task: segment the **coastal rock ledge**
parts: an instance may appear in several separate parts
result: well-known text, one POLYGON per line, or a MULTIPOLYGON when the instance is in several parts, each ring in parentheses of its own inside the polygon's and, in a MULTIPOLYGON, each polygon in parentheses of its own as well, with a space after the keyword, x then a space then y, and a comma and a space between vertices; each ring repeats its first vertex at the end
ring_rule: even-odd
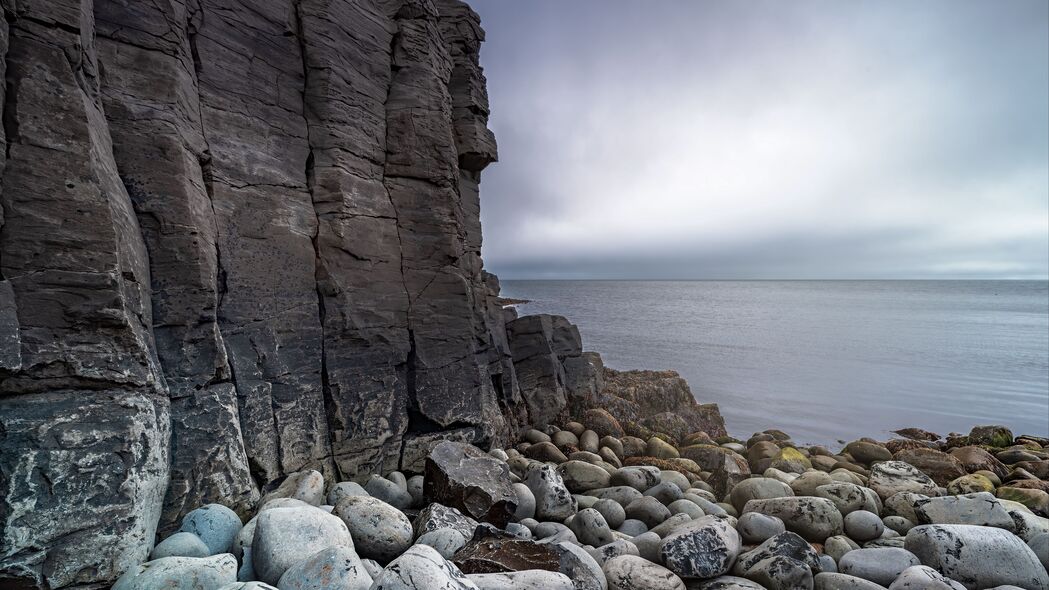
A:
MULTIPOLYGON (((481 265, 479 175, 497 157, 479 51, 484 35, 475 12, 458 0, 27 0, 4 0, 0 36, 3 112, 0 193, 0 588, 107 587, 126 571, 161 580, 196 559, 202 588, 250 560, 251 535, 229 546, 235 558, 215 557, 206 534, 171 536, 197 507, 223 505, 240 527, 265 503, 275 511, 304 509, 280 498, 306 498, 315 506, 334 482, 347 482, 331 492, 345 514, 373 508, 345 500, 361 490, 401 509, 409 492, 373 474, 422 475, 432 449, 444 439, 488 449, 513 446, 524 427, 583 420, 610 436, 725 432, 715 406, 700 406, 675 373, 613 372, 583 348, 578 330, 562 316, 520 316, 499 297, 499 281, 481 265), (141 571, 157 539, 173 539, 158 550, 176 563, 141 571)), ((297 585, 327 563, 346 562, 367 576, 351 544, 338 546, 284 573, 297 585)), ((453 575, 427 551, 399 556, 436 577, 453 575)), ((337 520, 285 513, 258 522, 321 523, 341 535, 337 520)), ((255 532, 256 549, 270 539, 262 525, 255 532)), ((579 449, 602 449, 586 436, 579 449)), ((273 568, 258 551, 259 572, 273 568)), ((577 559, 558 549, 562 564, 577 559)))

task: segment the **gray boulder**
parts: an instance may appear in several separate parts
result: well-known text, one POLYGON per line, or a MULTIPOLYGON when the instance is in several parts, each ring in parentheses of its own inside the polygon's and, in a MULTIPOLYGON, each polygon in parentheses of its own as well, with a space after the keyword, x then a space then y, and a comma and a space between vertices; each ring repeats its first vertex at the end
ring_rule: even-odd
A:
POLYGON ((831 536, 841 534, 843 529, 843 520, 841 514, 829 499, 813 497, 783 497, 771 499, 751 500, 744 506, 743 513, 756 512, 780 518, 784 523, 788 531, 794 531, 809 541, 820 542, 831 536))
POLYGON ((344 522, 352 537, 357 554, 364 558, 373 559, 381 563, 386 563, 407 549, 413 542, 413 530, 411 522, 401 511, 378 499, 366 496, 348 496, 343 498, 335 508, 335 514, 344 522))
POLYGON ((770 590, 788 590, 809 589, 813 588, 813 572, 804 562, 782 555, 776 555, 764 559, 749 567, 746 578, 751 580, 770 590))
POLYGON ((259 580, 275 585, 287 569, 299 562, 329 547, 346 547, 353 551, 354 543, 345 523, 337 517, 313 508, 278 508, 262 512, 258 515, 251 547, 252 565, 259 580))
POLYGON ((416 544, 428 545, 432 547, 446 559, 451 559, 453 555, 467 543, 467 539, 463 536, 461 532, 450 528, 444 528, 431 531, 422 535, 416 540, 416 544))
POLYGON ((600 564, 588 553, 580 547, 569 542, 552 542, 547 545, 558 555, 559 565, 559 571, 572 579, 576 590, 607 590, 608 586, 605 575, 600 564))
POLYGON ((772 557, 779 556, 787 557, 800 562, 815 573, 819 573, 822 569, 819 556, 809 543, 794 532, 784 532, 770 538, 757 547, 738 556, 732 571, 737 575, 750 578, 750 570, 757 564, 772 557))
POLYGON ((277 585, 280 590, 321 590, 327 588, 337 588, 341 590, 369 590, 373 581, 360 559, 351 547, 335 546, 323 550, 289 567, 281 577, 277 585))
POLYGON ((467 577, 481 590, 574 590, 573 581, 562 573, 540 570, 523 570, 518 571, 499 573, 469 574, 467 577))
POLYGON ((838 571, 843 574, 847 574, 871 581, 884 586, 888 586, 906 569, 919 564, 918 558, 906 549, 886 547, 879 548, 863 548, 851 551, 845 554, 838 563, 838 571))
POLYGON ((740 516, 737 523, 737 529, 743 542, 747 544, 757 544, 786 531, 786 527, 782 520, 777 517, 754 512, 749 512, 740 516))
POLYGON ((916 555, 922 564, 933 568, 971 590, 1009 584, 1033 590, 1049 590, 1049 576, 1032 549, 1018 537, 1002 529, 969 525, 920 525, 910 530, 906 537, 905 548, 916 555))
POLYGON ((417 590, 421 588, 436 590, 478 590, 477 586, 452 563, 444 558, 434 548, 424 545, 414 545, 394 560, 374 579, 371 590, 417 590))
POLYGON ((994 495, 987 491, 963 495, 928 498, 915 501, 913 505, 918 524, 957 524, 987 526, 1000 528, 1013 532, 1016 526, 1012 517, 994 495))
POLYGON ((713 516, 703 516, 679 528, 664 538, 660 550, 662 560, 666 567, 681 577, 692 578, 711 578, 727 573, 740 552, 741 540, 736 530, 726 520, 713 516))
POLYGON ((610 528, 601 513, 594 509, 588 508, 578 512, 572 519, 568 526, 575 535, 579 542, 596 547, 600 547, 613 541, 614 537, 610 528))
POLYGON ((237 581, 237 561, 230 553, 201 558, 183 557, 167 557, 134 566, 121 576, 114 585, 112 590, 154 590, 165 588, 212 590, 237 581))
POLYGON ((188 532, 180 532, 172 535, 156 545, 150 555, 151 560, 160 559, 166 557, 208 557, 212 554, 207 545, 195 534, 188 532))
POLYGON ((906 569, 889 585, 889 590, 965 590, 964 586, 958 582, 950 579, 932 568, 922 565, 916 565, 906 569))
POLYGON ((327 496, 327 504, 334 506, 338 505, 339 501, 345 497, 354 496, 369 496, 368 492, 356 482, 348 481, 337 483, 332 487, 327 496))
POLYGON ((604 564, 603 569, 607 582, 608 590, 687 590, 684 582, 673 572, 666 568, 634 555, 624 555, 612 559, 604 564))
POLYGON ((884 586, 875 583, 862 578, 840 573, 825 572, 817 574, 814 578, 814 586, 815 590, 885 590, 884 586))
POLYGON ((193 533, 208 547, 209 555, 228 552, 242 527, 241 519, 234 511, 227 507, 219 504, 209 504, 193 510, 184 517, 179 531, 193 533))
POLYGON ((883 500, 899 492, 909 492, 931 496, 938 495, 938 486, 931 478, 910 464, 900 461, 886 461, 872 465, 868 481, 868 487, 876 492, 883 500))
POLYGON ((513 487, 507 464, 468 444, 450 441, 443 441, 436 445, 425 461, 424 496, 432 501, 455 508, 474 518, 487 521, 499 527, 505 526, 515 514, 518 496, 513 487))
POLYGON ((526 472, 525 485, 532 491, 536 501, 536 517, 540 520, 560 521, 576 513, 577 509, 577 502, 565 485, 561 477, 553 466, 546 464, 532 463, 526 472))

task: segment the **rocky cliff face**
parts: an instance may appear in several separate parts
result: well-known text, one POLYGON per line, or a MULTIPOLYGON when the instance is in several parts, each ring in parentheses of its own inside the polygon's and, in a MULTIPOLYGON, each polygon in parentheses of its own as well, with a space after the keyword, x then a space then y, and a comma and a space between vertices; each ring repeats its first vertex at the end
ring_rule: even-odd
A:
POLYGON ((1 578, 29 586, 60 587, 109 579, 147 555, 155 532, 202 502, 218 501, 247 511, 265 489, 289 473, 310 467, 345 478, 394 469, 445 430, 482 444, 504 440, 525 422, 494 278, 481 270, 478 184, 480 172, 497 157, 478 52, 483 36, 476 14, 457 0, 171 0, 147 3, 116 0, 13 0, 3 4, 3 164, 0 237, 0 511, 3 523, 1 578))
POLYGON ((601 374, 597 358, 583 354, 578 330, 561 317, 518 317, 500 301, 498 279, 482 270, 478 186, 482 170, 497 157, 478 54, 483 35, 476 13, 457 0, 0 0, 6 19, 0 23, 2 136, 0 195, 0 587, 9 588, 102 587, 148 555, 157 532, 170 530, 186 511, 216 501, 245 514, 287 475, 308 468, 343 481, 398 469, 421 473, 426 455, 442 439, 505 445, 526 424, 545 424, 584 409, 599 398, 601 374))

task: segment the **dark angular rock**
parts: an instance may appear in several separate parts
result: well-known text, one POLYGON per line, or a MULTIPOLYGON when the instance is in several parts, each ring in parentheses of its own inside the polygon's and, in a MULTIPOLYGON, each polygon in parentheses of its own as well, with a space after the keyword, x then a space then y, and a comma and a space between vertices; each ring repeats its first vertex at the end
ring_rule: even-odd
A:
POLYGON ((548 545, 479 527, 472 538, 454 554, 452 561, 466 574, 496 573, 534 569, 559 572, 560 564, 559 555, 548 545))
POLYGON ((435 446, 426 461, 424 495, 433 501, 459 509, 469 516, 503 527, 510 520, 517 508, 517 495, 513 488, 507 464, 468 444, 445 441, 435 446))

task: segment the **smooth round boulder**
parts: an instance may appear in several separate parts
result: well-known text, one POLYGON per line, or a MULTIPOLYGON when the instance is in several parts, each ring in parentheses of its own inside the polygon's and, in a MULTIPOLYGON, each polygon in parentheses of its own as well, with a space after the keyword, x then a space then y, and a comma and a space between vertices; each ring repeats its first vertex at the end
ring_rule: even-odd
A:
POLYGON ((938 486, 931 478, 910 464, 900 461, 885 461, 873 465, 866 486, 875 491, 883 500, 899 492, 909 492, 932 496, 938 494, 938 486))
POLYGON ((467 578, 454 564, 443 557, 430 546, 417 544, 412 546, 388 565, 373 581, 372 590, 417 590, 421 588, 440 590, 478 590, 478 586, 467 578))
POLYGON ((640 555, 639 550, 633 542, 625 539, 618 539, 589 551, 598 563, 602 565, 611 559, 624 555, 640 555))
POLYGON ((756 512, 780 518, 784 523, 788 531, 792 531, 813 542, 822 542, 830 536, 841 534, 843 527, 843 518, 832 502, 824 498, 810 497, 783 497, 769 499, 751 500, 746 503, 743 512, 756 512))
POLYGON ((692 518, 698 518, 705 515, 705 512, 694 502, 685 498, 675 500, 666 506, 672 515, 683 513, 688 515, 692 518))
POLYGON ((358 483, 350 481, 336 483, 331 489, 327 496, 327 503, 335 507, 343 497, 356 496, 369 496, 368 492, 358 483))
POLYGON ((625 519, 623 524, 617 527, 617 531, 626 535, 633 537, 648 532, 648 527, 642 521, 634 519, 625 519))
POLYGON ((626 513, 624 508, 618 503, 609 499, 599 499, 591 508, 598 511, 604 518, 610 528, 617 529, 623 524, 626 519, 626 513))
POLYGON ((568 542, 549 543, 550 548, 558 555, 559 563, 559 572, 566 575, 573 580, 576 590, 606 590, 607 586, 602 568, 593 557, 581 547, 568 542))
POLYGON ((885 530, 884 524, 877 514, 864 510, 858 510, 846 514, 844 518, 844 532, 850 538, 861 543, 879 538, 885 530))
POLYGON ((678 576, 668 569, 638 556, 630 555, 622 555, 607 561, 602 568, 606 578, 608 590, 686 590, 685 584, 678 576))
POLYGON ((450 528, 443 528, 428 532, 418 538, 414 543, 426 545, 434 548, 440 555, 446 559, 451 559, 454 554, 466 544, 467 540, 461 532, 450 528))
POLYGON ((231 509, 220 504, 208 504, 190 511, 183 519, 179 531, 193 533, 208 547, 209 555, 229 552, 235 540, 243 525, 239 516, 231 509))
POLYGON ((413 543, 413 525, 400 510, 376 498, 364 496, 350 496, 342 499, 335 509, 335 513, 345 524, 353 539, 357 554, 361 557, 375 560, 380 563, 386 563, 404 551, 413 543))
POLYGON ((845 554, 838 563, 838 569, 840 573, 855 576, 885 586, 891 584, 903 571, 912 566, 920 564, 918 557, 906 549, 887 547, 863 548, 854 550, 845 554))
POLYGON ((481 590, 574 590, 573 581, 563 573, 532 569, 534 570, 527 570, 493 573, 470 574, 466 577, 481 590))
POLYGON ((650 529, 658 525, 671 516, 668 508, 656 499, 649 496, 645 496, 632 502, 625 507, 626 515, 628 519, 635 519, 643 522, 650 529))
POLYGON ((313 508, 288 507, 263 511, 257 517, 251 548, 253 568, 259 580, 275 585, 287 569, 297 563, 328 547, 342 546, 354 550, 354 543, 346 524, 338 517, 313 508))
POLYGON ((280 590, 318 590, 324 588, 337 588, 341 590, 369 590, 372 584, 372 579, 358 556, 353 549, 343 546, 337 546, 325 549, 289 567, 281 577, 277 585, 280 590))
POLYGON ((803 562, 784 555, 775 555, 766 558, 756 563, 748 569, 747 578, 770 590, 785 590, 802 588, 811 588, 813 584, 813 571, 803 562))
POLYGON ((884 526, 900 535, 904 535, 912 528, 917 525, 911 521, 901 516, 891 515, 893 516, 887 516, 882 519, 884 526))
POLYGON ((911 529, 906 535, 905 548, 917 556, 921 564, 928 566, 961 583, 971 590, 977 588, 990 588, 1002 585, 1014 585, 1033 590, 1049 590, 1049 576, 1032 549, 1018 537, 1003 529, 970 525, 920 525, 911 529))
POLYGON ((562 478, 553 465, 533 463, 526 472, 525 484, 533 493, 536 503, 536 518, 543 521, 561 521, 577 513, 577 502, 565 485, 562 478))
POLYGON ((303 501, 313 506, 320 506, 325 498, 324 493, 325 484, 323 475, 315 470, 307 470, 291 474, 274 490, 264 496, 259 504, 260 508, 273 500, 284 498, 289 498, 303 501))
POLYGON ((944 576, 928 566, 916 565, 905 569, 889 586, 889 590, 965 590, 965 586, 958 582, 944 576))
POLYGON ((369 495, 399 509, 405 509, 410 507, 412 503, 412 496, 408 493, 407 489, 403 489, 396 483, 378 475, 372 475, 363 487, 369 495))
POLYGON ((577 540, 584 544, 599 547, 611 543, 614 539, 611 529, 600 512, 592 508, 580 510, 572 519, 568 526, 576 536, 577 540))
POLYGON ((677 484, 670 482, 661 482, 645 491, 643 495, 655 498, 663 504, 667 505, 683 497, 683 493, 681 489, 677 484))
POLYGON ((754 512, 749 512, 740 516, 737 522, 737 529, 743 542, 747 544, 759 544, 787 530, 782 520, 777 517, 754 512))
POLYGON ((530 488, 522 483, 514 483, 513 486, 517 499, 517 505, 514 515, 514 519, 520 521, 525 519, 534 518, 536 510, 536 502, 535 497, 530 488))
POLYGON ((572 493, 579 494, 595 489, 605 488, 609 485, 610 475, 606 470, 595 464, 577 460, 570 460, 558 466, 558 472, 561 476, 565 485, 572 493))
POLYGON ((814 578, 813 590, 885 590, 884 586, 878 584, 864 579, 849 575, 835 572, 823 572, 818 574, 814 578))
POLYGON ((156 545, 150 554, 150 560, 155 560, 167 557, 188 557, 199 558, 211 556, 209 548, 196 534, 189 532, 178 532, 168 537, 156 545))
POLYGON ((237 561, 231 553, 200 558, 186 557, 167 557, 151 561, 132 567, 119 578, 113 586, 111 590, 153 590, 165 588, 200 588, 204 589, 217 588, 237 581, 237 561))
POLYGON ((742 512, 747 502, 751 500, 776 498, 794 496, 794 493, 790 486, 783 482, 775 479, 764 477, 752 477, 736 484, 729 494, 729 503, 738 511, 742 512))
POLYGON ((643 492, 660 482, 660 470, 654 467, 644 466, 630 466, 617 469, 615 474, 611 475, 610 486, 627 486, 633 488, 638 491, 643 492))

